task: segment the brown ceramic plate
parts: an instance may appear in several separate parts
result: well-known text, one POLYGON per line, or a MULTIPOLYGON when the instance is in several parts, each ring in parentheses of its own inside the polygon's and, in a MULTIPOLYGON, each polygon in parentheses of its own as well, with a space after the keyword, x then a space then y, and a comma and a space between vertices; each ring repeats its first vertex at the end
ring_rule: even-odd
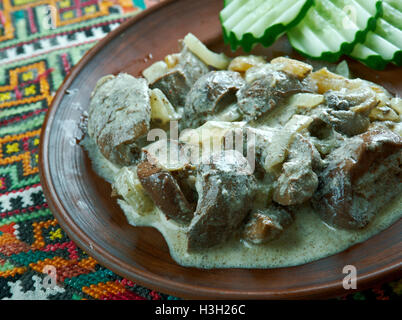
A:
MULTIPOLYGON (((179 51, 178 41, 190 31, 212 48, 234 56, 222 42, 218 16, 223 0, 186 1, 180 0, 163 3, 131 19, 114 31, 87 53, 63 83, 53 101, 42 130, 40 160, 42 185, 50 207, 60 224, 71 238, 83 249, 105 266, 117 273, 140 284, 162 292, 188 298, 252 298, 256 299, 301 298, 324 298, 348 293, 342 288, 343 266, 350 264, 356 266, 358 272, 357 289, 362 289, 375 283, 400 275, 402 263, 401 244, 402 220, 379 234, 338 254, 302 266, 272 269, 221 269, 205 270, 180 266, 173 261, 163 238, 156 229, 130 226, 118 204, 110 198, 111 187, 93 172, 88 156, 75 141, 82 136, 78 126, 82 110, 87 109, 91 92, 100 76, 123 71, 136 76, 146 67, 155 61, 163 58, 166 54, 179 51)), ((375 72, 351 60, 351 68, 356 75, 381 84, 394 93, 402 94, 401 68, 390 68, 382 72, 375 72)), ((286 40, 282 39, 269 49, 255 48, 255 53, 262 53, 269 58, 283 54, 295 56, 286 40)))

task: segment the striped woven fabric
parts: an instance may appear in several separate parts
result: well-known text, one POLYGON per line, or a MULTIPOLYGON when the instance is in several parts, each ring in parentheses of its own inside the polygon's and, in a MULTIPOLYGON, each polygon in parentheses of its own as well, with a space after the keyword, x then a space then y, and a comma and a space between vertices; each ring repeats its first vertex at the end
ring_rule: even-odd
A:
MULTIPOLYGON (((44 198, 38 175, 38 154, 39 136, 44 118, 56 91, 73 66, 77 63, 86 51, 123 21, 157 2, 149 0, 0 0, 0 299, 177 299, 168 295, 150 290, 115 274, 101 265, 75 245, 68 237, 52 215, 44 198)), ((402 295, 402 281, 395 281, 373 289, 347 296, 342 299, 384 299, 397 298, 402 295)))

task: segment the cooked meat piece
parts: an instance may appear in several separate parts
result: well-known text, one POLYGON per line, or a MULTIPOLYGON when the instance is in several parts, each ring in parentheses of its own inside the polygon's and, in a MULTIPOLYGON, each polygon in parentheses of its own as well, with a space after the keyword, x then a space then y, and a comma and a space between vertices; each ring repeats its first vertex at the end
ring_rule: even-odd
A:
POLYGON ((336 148, 339 147, 342 142, 346 137, 334 129, 332 124, 328 120, 324 122, 325 117, 323 113, 327 111, 327 107, 320 107, 322 106, 316 108, 311 116, 312 116, 313 120, 308 129, 309 135, 309 140, 315 147, 321 155, 325 156, 331 152, 336 148))
POLYGON ((184 106, 187 94, 195 82, 203 75, 209 71, 209 67, 199 59, 185 47, 184 47, 178 56, 178 64, 170 71, 154 81, 150 86, 152 89, 157 88, 161 90, 176 109, 184 106))
POLYGON ((189 144, 182 143, 175 140, 159 140, 141 149, 143 154, 142 158, 164 171, 168 171, 174 177, 185 197, 190 203, 194 211, 198 196, 195 189, 195 175, 194 171, 195 169, 191 161, 192 159, 191 155, 186 154, 193 146, 189 144))
POLYGON ((260 244, 268 242, 279 238, 287 227, 290 226, 293 221, 292 215, 282 207, 278 205, 272 204, 267 208, 263 210, 259 210, 251 213, 245 226, 242 235, 243 239, 254 244, 260 244))
POLYGON ((236 92, 243 86, 245 82, 242 78, 239 73, 231 71, 211 71, 198 79, 191 89, 187 96, 183 115, 183 119, 186 125, 190 127, 197 127, 209 120, 232 103, 236 101, 236 92))
POLYGON ((191 167, 187 167, 183 170, 171 172, 172 176, 174 177, 178 184, 185 197, 190 204, 193 212, 195 211, 198 199, 198 194, 195 186, 196 180, 196 174, 195 170, 191 167))
POLYGON ((154 89, 157 88, 163 92, 168 99, 171 104, 177 109, 179 107, 184 106, 185 102, 186 96, 190 89, 190 87, 184 74, 181 70, 172 70, 162 76, 156 80, 151 84, 150 83, 150 88, 154 89))
POLYGON ((190 87, 202 76, 210 71, 208 66, 195 55, 194 55, 185 45, 179 55, 177 68, 183 72, 187 79, 188 83, 190 87))
POLYGON ((357 113, 350 110, 333 110, 329 109, 323 113, 323 120, 330 124, 336 131, 349 137, 366 132, 370 124, 370 120, 367 114, 357 113))
POLYGON ((319 171, 323 169, 325 165, 323 161, 319 152, 313 143, 307 138, 300 134, 297 135, 293 145, 291 147, 289 153, 289 157, 297 158, 299 153, 303 153, 306 157, 305 163, 311 164, 311 166, 314 172, 319 171), (297 146, 298 141, 300 141, 300 145, 297 146))
POLYGON ((380 127, 371 129, 363 134, 347 139, 343 145, 335 150, 326 158, 327 166, 319 175, 319 187, 313 198, 313 204, 323 220, 333 226, 350 229, 356 229, 365 227, 383 206, 402 192, 402 138, 385 127, 380 127))
POLYGON ((188 230, 188 251, 194 251, 209 248, 227 241, 231 237, 237 232, 242 222, 247 215, 252 206, 252 202, 256 186, 256 182, 248 165, 247 159, 242 156, 238 151, 231 150, 215 154, 210 158, 212 162, 208 163, 203 162, 198 168, 196 186, 199 198, 197 204, 197 208, 188 230))
POLYGON ((313 170, 313 165, 316 169, 322 166, 320 156, 314 146, 306 139, 302 135, 298 134, 290 147, 288 157, 282 168, 282 172, 276 182, 273 196, 273 200, 278 203, 285 206, 300 204, 304 203, 312 197, 318 186, 318 178, 316 174, 313 170))
POLYGON ((276 188, 274 189, 273 200, 276 202, 286 206, 304 203, 311 198, 318 185, 318 179, 316 175, 309 166, 304 166, 303 161, 293 160, 284 163, 281 175, 278 177, 276 188))
POLYGON ((137 175, 144 189, 154 202, 157 207, 166 215, 166 217, 180 223, 188 224, 193 217, 193 207, 186 198, 180 188, 178 183, 170 172, 161 169, 147 161, 144 161, 137 166, 137 175))
POLYGON ((240 109, 243 114, 246 121, 254 120, 273 109, 288 97, 293 94, 303 92, 314 92, 307 79, 301 80, 297 77, 293 77, 284 72, 276 70, 268 65, 261 68, 254 76, 250 77, 251 81, 246 83, 237 93, 238 104, 240 109))
POLYGON ((120 74, 117 76, 109 75, 99 80, 97 85, 92 94, 89 108, 88 127, 88 135, 93 138, 103 156, 112 162, 119 165, 129 165, 138 160, 139 152, 138 139, 143 136, 148 132, 150 125, 150 116, 151 110, 150 105, 149 90, 145 79, 135 78, 127 74, 120 74))

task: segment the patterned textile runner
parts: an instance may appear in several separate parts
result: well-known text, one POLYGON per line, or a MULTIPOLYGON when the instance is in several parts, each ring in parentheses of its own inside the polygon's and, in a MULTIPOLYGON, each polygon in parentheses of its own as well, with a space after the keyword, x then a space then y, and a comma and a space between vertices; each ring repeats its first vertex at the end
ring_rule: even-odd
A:
MULTIPOLYGON (((159 1, 153 0, 0 0, 0 299, 177 299, 171 296, 145 288, 119 276, 105 268, 75 245, 60 227, 49 210, 41 188, 38 172, 38 149, 41 126, 53 96, 65 77, 86 51, 123 21, 159 1)), ((349 295, 341 299, 384 299, 397 298, 402 295, 402 280, 378 286, 373 289, 349 295)))

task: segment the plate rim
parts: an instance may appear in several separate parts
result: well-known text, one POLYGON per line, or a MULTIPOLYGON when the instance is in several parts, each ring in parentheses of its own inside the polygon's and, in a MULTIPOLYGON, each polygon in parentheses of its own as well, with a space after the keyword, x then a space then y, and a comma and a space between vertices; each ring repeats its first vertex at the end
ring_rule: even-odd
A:
MULTIPOLYGON (((51 178, 48 157, 48 151, 49 129, 57 109, 64 97, 64 93, 84 66, 107 44, 117 36, 136 23, 154 12, 179 0, 165 0, 129 18, 99 41, 87 51, 77 64, 73 67, 58 89, 47 112, 41 128, 39 152, 39 173, 41 186, 50 210, 60 225, 74 243, 86 252, 103 266, 124 277, 132 279, 132 273, 123 268, 128 265, 100 247, 89 239, 84 230, 75 224, 59 197, 51 178)), ((211 287, 200 287, 189 283, 183 284, 152 273, 151 278, 148 273, 136 268, 135 277, 135 282, 143 286, 165 293, 186 298, 209 299, 213 298, 222 299, 288 299, 311 298, 319 299, 338 296, 341 292, 347 294, 342 287, 342 281, 337 280, 320 284, 313 284, 299 289, 295 288, 291 290, 287 288, 279 291, 250 291, 244 292, 237 290, 222 289, 211 287)), ((359 287, 358 292, 380 281, 392 280, 402 274, 402 261, 394 263, 390 263, 378 269, 358 276, 359 287)), ((401 218, 381 233, 391 227, 402 223, 401 218)), ((376 234, 370 239, 380 235, 376 234)), ((347 249, 353 248, 356 244, 347 249)), ((288 268, 297 268, 297 266, 288 268)))

